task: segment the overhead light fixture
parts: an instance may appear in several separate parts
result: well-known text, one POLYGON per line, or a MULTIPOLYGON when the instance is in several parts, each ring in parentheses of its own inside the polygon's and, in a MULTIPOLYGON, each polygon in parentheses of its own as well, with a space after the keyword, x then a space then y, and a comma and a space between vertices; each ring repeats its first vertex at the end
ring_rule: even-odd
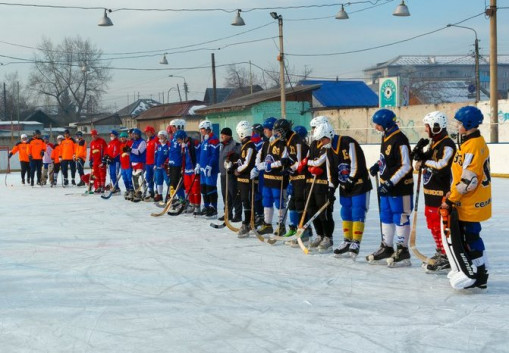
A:
POLYGON ((168 62, 166 58, 166 54, 167 53, 163 54, 163 56, 159 63, 164 65, 168 65, 168 62))
POLYGON ((275 12, 270 12, 271 17, 274 19, 278 19, 281 17, 275 12))
POLYGON ((231 25, 236 26, 243 26, 246 24, 240 15, 241 9, 239 9, 238 8, 237 13, 231 25))
POLYGON ((103 27, 109 26, 113 26, 113 24, 111 20, 107 15, 107 12, 110 12, 111 14, 112 10, 110 9, 105 9, 104 11, 104 15, 101 19, 98 24, 98 26, 105 26, 103 27))
POLYGON ((342 4, 341 10, 336 14, 335 19, 341 20, 348 19, 350 18, 344 9, 344 5, 342 4))
POLYGON ((393 13, 393 16, 398 16, 403 17, 410 16, 410 13, 406 4, 404 0, 402 0, 401 3, 402 4, 399 4, 393 13))

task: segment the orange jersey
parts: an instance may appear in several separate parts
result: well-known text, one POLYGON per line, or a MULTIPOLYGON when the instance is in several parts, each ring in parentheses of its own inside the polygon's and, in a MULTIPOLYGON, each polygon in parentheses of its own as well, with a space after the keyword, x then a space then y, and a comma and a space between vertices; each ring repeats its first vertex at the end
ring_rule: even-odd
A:
POLYGON ((61 149, 61 145, 55 145, 54 149, 53 149, 51 154, 51 158, 55 164, 61 163, 60 162, 62 158, 61 149))
POLYGON ((13 148, 10 152, 13 155, 19 152, 19 161, 22 162, 29 162, 28 151, 28 146, 29 146, 27 142, 19 141, 13 148))
POLYGON ((70 138, 64 138, 64 140, 62 140, 60 144, 61 148, 61 154, 62 160, 73 160, 76 154, 76 148, 74 139, 70 138))
POLYGON ((46 144, 44 142, 41 138, 32 138, 29 140, 28 147, 28 153, 29 157, 31 157, 36 160, 41 160, 43 155, 46 148, 46 144))
POLYGON ((77 158, 81 158, 82 160, 86 160, 87 158, 87 144, 85 140, 83 139, 76 141, 76 153, 75 153, 77 158))

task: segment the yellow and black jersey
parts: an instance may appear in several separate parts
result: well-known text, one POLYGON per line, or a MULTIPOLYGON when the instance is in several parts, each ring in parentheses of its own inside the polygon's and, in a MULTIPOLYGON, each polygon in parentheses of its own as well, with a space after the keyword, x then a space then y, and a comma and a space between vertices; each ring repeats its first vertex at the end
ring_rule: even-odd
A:
POLYGON ((491 217, 491 187, 490 164, 490 156, 488 146, 478 130, 465 138, 460 147, 456 152, 452 166, 452 174, 451 193, 448 199, 455 203, 458 211, 459 219, 463 221, 478 222, 486 220, 491 217))
POLYGON ((392 182, 394 186, 391 190, 388 195, 393 196, 409 195, 413 194, 413 170, 410 158, 410 148, 408 139, 397 126, 390 132, 382 137, 382 141, 380 155, 380 182, 382 183, 388 180, 392 182))
POLYGON ((238 172, 237 178, 239 182, 249 183, 250 177, 250 173, 255 165, 256 159, 256 155, 257 153, 255 144, 249 139, 242 144, 240 152, 240 164, 237 168, 237 174, 238 172))
POLYGON ((338 179, 345 180, 349 177, 354 180, 354 187, 348 193, 341 189, 341 195, 349 197, 364 193, 372 189, 372 185, 367 168, 364 154, 358 142, 350 136, 340 136, 337 148, 334 152, 338 155, 338 165, 337 169, 338 179))
POLYGON ((283 188, 286 188, 288 184, 288 175, 284 174, 281 163, 281 159, 288 156, 285 142, 280 139, 274 139, 265 142, 257 155, 257 159, 256 163, 259 170, 264 170, 263 179, 264 177, 264 185, 273 188, 280 188, 283 181, 283 188))

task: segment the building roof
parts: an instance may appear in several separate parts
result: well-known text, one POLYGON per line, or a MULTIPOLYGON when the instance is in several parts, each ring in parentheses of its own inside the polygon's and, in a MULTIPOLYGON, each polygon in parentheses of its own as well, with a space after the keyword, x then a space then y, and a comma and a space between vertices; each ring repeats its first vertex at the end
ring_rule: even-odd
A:
POLYGON ((125 116, 135 117, 139 115, 143 112, 154 106, 162 104, 152 99, 139 99, 134 102, 116 112, 120 117, 127 117, 125 116))
POLYGON ((203 101, 193 100, 188 101, 171 103, 158 105, 151 108, 140 114, 136 119, 137 121, 160 119, 193 115, 191 114, 193 107, 199 105, 203 105, 203 101))
MULTIPOLYGON (((473 101, 475 98, 474 94, 469 92, 469 81, 451 80, 449 81, 424 81, 419 84, 413 85, 410 94, 417 99, 420 104, 433 104, 457 102, 462 102, 473 101)), ((489 98, 482 90, 480 96, 481 100, 489 100, 489 98)))
MULTIPOLYGON (((264 90, 260 85, 253 85, 252 87, 226 88, 216 88, 216 103, 220 103, 231 99, 240 97, 251 93, 251 89, 254 93, 264 90)), ((213 88, 207 88, 205 92, 204 101, 206 105, 212 105, 213 95, 213 88)))
POLYGON ((75 126, 98 125, 117 125, 121 126, 122 122, 118 114, 117 113, 113 114, 104 114, 102 113, 95 117, 88 118, 77 122, 75 122, 75 126))
MULTIPOLYGON (((264 90, 251 94, 229 100, 197 110, 196 113, 204 115, 214 111, 235 110, 241 110, 261 102, 277 99, 281 97, 281 92, 280 88, 273 88, 275 89, 264 90)), ((292 96, 296 94, 304 93, 318 89, 320 85, 302 85, 291 88, 286 88, 286 94, 287 100, 291 100, 292 96)))
POLYGON ((29 115, 23 120, 28 121, 36 121, 41 123, 45 125, 46 126, 50 126, 54 127, 62 125, 58 122, 58 121, 50 117, 40 109, 37 109, 29 115))
POLYGON ((320 88, 313 91, 313 96, 323 107, 332 108, 372 107, 378 106, 378 97, 363 81, 345 81, 311 80, 304 80, 299 83, 306 85, 314 85, 319 84, 320 88))
MULTIPOLYGON (((442 65, 467 65, 471 66, 475 64, 475 59, 473 55, 400 55, 385 62, 379 63, 364 70, 365 71, 374 70, 391 66, 419 66, 442 65)), ((509 64, 509 55, 498 55, 497 60, 497 64, 509 64)), ((485 65, 489 64, 489 57, 480 56, 480 65, 485 65)))

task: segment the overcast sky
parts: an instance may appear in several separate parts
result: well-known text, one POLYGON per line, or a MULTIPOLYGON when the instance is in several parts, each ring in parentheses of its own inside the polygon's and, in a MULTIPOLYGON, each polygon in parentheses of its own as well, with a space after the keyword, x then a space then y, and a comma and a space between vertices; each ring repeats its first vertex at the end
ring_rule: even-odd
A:
MULTIPOLYGON (((443 54, 466 55, 473 51, 474 32, 459 28, 450 28, 402 43, 377 49, 339 55, 324 55, 361 50, 395 42, 433 31, 482 13, 490 0, 407 0, 411 17, 394 17, 392 13, 400 0, 386 1, 362 1, 346 6, 350 19, 341 21, 333 18, 340 8, 340 2, 292 0, 250 1, 245 0, 187 1, 175 0, 171 1, 153 0, 136 1, 120 0, 107 1, 27 0, 2 2, 42 5, 53 5, 109 8, 114 11, 108 15, 114 23, 113 27, 97 27, 103 11, 99 9, 67 9, 0 5, 1 22, 0 41, 0 76, 17 71, 24 83, 32 66, 11 58, 31 59, 36 48, 44 36, 58 43, 65 37, 79 36, 88 39, 104 52, 106 58, 111 58, 113 78, 104 99, 104 105, 119 109, 131 102, 136 97, 160 100, 163 92, 166 98, 170 89, 170 101, 178 100, 175 85, 183 86, 183 78, 167 76, 172 74, 185 77, 190 89, 189 99, 203 99, 205 87, 212 87, 211 52, 215 53, 218 87, 223 87, 225 67, 220 65, 252 61, 253 74, 262 75, 260 68, 278 67, 277 57, 279 50, 277 22, 268 13, 275 11, 282 15, 284 20, 284 46, 287 64, 291 70, 301 72, 305 66, 312 69, 312 76, 318 78, 363 79, 362 69, 403 54, 443 54), (242 16, 247 25, 241 27, 231 26, 235 13, 230 11, 238 8, 243 9, 242 16), (223 9, 228 11, 142 11, 142 9, 184 9, 223 9), (166 51, 169 65, 160 65, 159 61, 166 51), (314 7, 288 8, 302 5, 324 5, 314 7), (174 49, 189 45, 194 45, 184 49, 174 49), (137 8, 132 11, 120 8, 137 8)), ((508 22, 509 16, 509 0, 498 0, 498 54, 509 54, 508 22)), ((481 54, 489 56, 489 19, 483 14, 461 23, 476 30, 480 40, 481 54)), ((249 64, 239 64, 248 69, 249 64)))

